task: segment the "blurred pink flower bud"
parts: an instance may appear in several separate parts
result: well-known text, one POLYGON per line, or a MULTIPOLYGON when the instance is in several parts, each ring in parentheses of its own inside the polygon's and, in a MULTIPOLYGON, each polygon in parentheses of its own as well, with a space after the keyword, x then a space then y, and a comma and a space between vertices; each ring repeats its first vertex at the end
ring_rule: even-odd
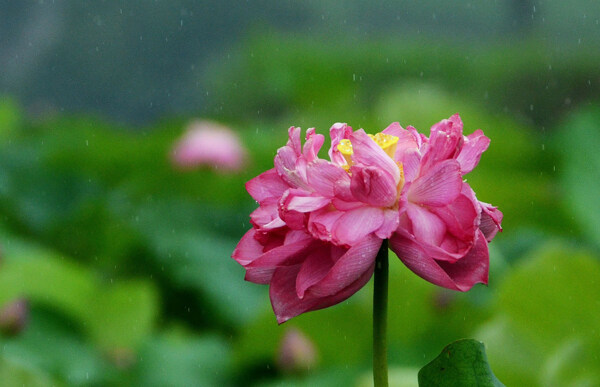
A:
POLYGON ((285 332, 280 345, 277 362, 279 366, 283 371, 290 372, 301 372, 309 370, 316 365, 318 358, 314 345, 302 332, 294 328, 290 328, 285 332))
POLYGON ((177 142, 172 153, 172 160, 175 166, 185 169, 191 169, 203 166, 208 166, 217 170, 230 171, 238 171, 242 168, 247 157, 247 152, 236 133, 226 127, 211 121, 198 120, 191 123, 187 128, 186 132, 177 142))
POLYGON ((21 332, 25 327, 28 321, 29 309, 27 299, 20 298, 12 301, 4 305, 0 310, 0 332, 9 335, 15 335, 21 332))

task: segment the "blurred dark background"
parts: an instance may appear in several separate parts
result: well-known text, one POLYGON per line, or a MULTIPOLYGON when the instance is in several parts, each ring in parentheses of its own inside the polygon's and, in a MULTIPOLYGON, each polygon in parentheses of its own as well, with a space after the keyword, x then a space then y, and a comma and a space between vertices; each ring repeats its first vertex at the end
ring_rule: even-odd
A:
MULTIPOLYGON (((259 36, 296 35, 306 42, 321 43, 332 50, 343 44, 348 53, 336 49, 339 63, 356 60, 357 50, 374 42, 390 42, 385 48, 391 51, 416 41, 429 45, 453 45, 456 49, 447 54, 455 57, 454 65, 476 61, 478 49, 500 45, 510 63, 534 59, 538 67, 528 80, 534 88, 546 84, 548 97, 568 104, 580 96, 572 93, 574 87, 585 90, 585 80, 593 81, 587 94, 598 90, 598 62, 585 68, 589 73, 573 74, 567 79, 553 72, 564 66, 564 58, 597 49, 600 43, 600 4, 593 1, 458 1, 389 1, 377 3, 356 0, 341 3, 329 1, 157 1, 143 2, 121 1, 57 1, 2 1, 0 5, 0 90, 19 99, 31 114, 41 115, 56 112, 93 112, 120 122, 139 124, 149 123, 166 114, 217 114, 220 107, 214 97, 216 80, 236 82, 243 88, 244 80, 215 75, 211 70, 215 68, 232 67, 248 62, 276 60, 278 55, 269 51, 255 53, 266 56, 253 58, 252 50, 244 49, 259 36)), ((508 109, 542 121, 528 106, 520 106, 507 89, 488 90, 487 97, 506 103, 508 109)), ((383 47, 380 56, 364 58, 349 66, 357 74, 368 75, 373 66, 384 67, 383 47)), ((392 77, 407 72, 401 62, 391 62, 386 75, 392 77)), ((428 79, 443 71, 431 63, 422 77, 428 79)), ((313 58, 295 57, 296 62, 310 62, 313 58)), ((502 62, 502 53, 498 52, 493 62, 502 62)), ((269 49, 278 52, 278 44, 272 44, 269 49)), ((260 96, 265 90, 255 90, 260 96)), ((485 62, 480 65, 499 65, 485 62)))

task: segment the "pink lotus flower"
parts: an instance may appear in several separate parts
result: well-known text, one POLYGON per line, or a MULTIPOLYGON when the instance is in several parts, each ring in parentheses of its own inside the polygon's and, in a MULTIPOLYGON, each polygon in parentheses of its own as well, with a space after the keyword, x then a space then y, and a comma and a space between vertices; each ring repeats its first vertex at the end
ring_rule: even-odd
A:
POLYGON ((279 149, 274 161, 275 167, 249 181, 245 188, 260 205, 251 215, 252 229, 244 235, 231 256, 246 269, 246 281, 270 285, 271 302, 279 323, 305 312, 330 306, 345 300, 367 283, 373 272, 376 255, 384 239, 388 239, 391 248, 408 268, 428 281, 449 289, 467 291, 476 283, 488 283, 489 256, 487 244, 501 228, 502 213, 493 206, 478 201, 473 191, 462 177, 475 167, 490 142, 480 129, 467 137, 462 134, 463 125, 458 114, 433 126, 429 139, 411 127, 404 129, 396 122, 374 136, 367 135, 362 129, 355 131, 345 124, 334 124, 330 130, 331 142, 330 161, 316 156, 325 139, 312 128, 307 131, 305 145, 301 145, 300 128, 290 127, 288 144, 279 149))
POLYGON ((172 154, 172 160, 175 165, 180 168, 187 169, 203 166, 208 166, 215 169, 226 171, 237 171, 241 169, 247 156, 246 150, 242 145, 236 133, 225 127, 216 123, 208 121, 194 121, 189 126, 185 134, 176 144, 172 154))

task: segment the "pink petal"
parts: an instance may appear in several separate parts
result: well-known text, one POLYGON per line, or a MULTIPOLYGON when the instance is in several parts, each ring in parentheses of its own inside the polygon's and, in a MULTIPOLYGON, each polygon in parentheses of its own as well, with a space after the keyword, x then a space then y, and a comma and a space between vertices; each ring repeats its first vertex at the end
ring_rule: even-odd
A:
POLYGON ((441 219, 426 208, 408 202, 407 207, 407 214, 412 223, 413 234, 417 240, 434 246, 440 246, 446 232, 446 226, 441 219))
POLYGON ((172 160, 176 167, 186 169, 206 165, 214 168, 218 170, 231 171, 239 170, 243 167, 247 154, 246 150, 242 144, 237 133, 217 123, 208 121, 194 121, 189 126, 185 134, 178 140, 172 153, 172 160))
POLYGON ((232 254, 232 258, 236 260, 240 265, 245 266, 253 261, 259 257, 263 254, 263 246, 255 239, 256 229, 251 229, 245 233, 245 234, 237 245, 232 254))
POLYGON ((352 161, 353 160, 355 164, 361 164, 365 166, 374 167, 387 172, 391 175, 396 185, 400 179, 400 172, 398 167, 394 160, 385 153, 381 147, 379 147, 362 129, 353 133, 350 137, 353 149, 352 161))
POLYGON ((447 120, 443 120, 431 127, 431 134, 426 152, 423 155, 421 169, 421 174, 426 173, 429 169, 434 167, 438 163, 456 157, 461 148, 463 140, 462 131, 462 122, 457 114, 447 120))
POLYGON ((503 218, 502 212, 495 207, 489 204, 480 201, 480 204, 482 209, 479 227, 485 236, 487 241, 490 242, 495 236, 498 231, 502 231, 501 222, 503 218))
POLYGON ((291 127, 289 130, 289 135, 290 137, 286 146, 279 148, 274 160, 275 169, 283 181, 294 188, 310 189, 306 181, 306 161, 301 152, 300 133, 300 128, 291 127))
POLYGON ((412 182, 418 175, 419 170, 421 161, 421 156, 419 152, 416 148, 398 147, 395 156, 397 161, 402 164, 404 176, 406 182, 412 182))
POLYGON ((246 268, 246 273, 244 278, 246 281, 258 284, 268 284, 271 282, 272 278, 275 268, 246 268))
POLYGON ((328 307, 336 304, 342 302, 362 288, 369 280, 373 272, 372 268, 366 272, 354 282, 336 294, 325 297, 319 297, 306 293, 303 299, 299 299, 296 293, 295 284, 295 279, 299 270, 299 265, 289 267, 281 267, 276 269, 273 275, 270 285, 270 293, 271 303, 279 324, 303 313, 328 307))
POLYGON ((490 143, 490 139, 484 135, 482 131, 479 129, 464 138, 464 143, 461 150, 456 159, 460 163, 462 174, 466 174, 473 170, 475 166, 479 163, 482 154, 488 147, 490 143))
POLYGON ((388 239, 394 232, 398 228, 399 222, 399 211, 396 209, 385 209, 384 212, 384 220, 380 228, 375 231, 376 236, 382 239, 388 239))
POLYGON ((390 239, 390 247, 408 268, 416 274, 428 281, 436 285, 455 290, 466 291, 470 289, 474 284, 479 283, 487 284, 489 264, 489 256, 485 239, 482 234, 477 239, 475 246, 465 255, 454 263, 440 261, 436 261, 423 250, 420 245, 397 234, 390 239))
POLYGON ((322 297, 333 295, 339 292, 354 282, 366 272, 372 271, 377 253, 383 241, 373 235, 362 240, 357 244, 351 248, 335 262, 325 277, 315 284, 308 288, 310 294, 322 297))
POLYGON ((487 242, 483 233, 479 232, 475 244, 467 254, 455 263, 439 261, 440 267, 453 279, 460 291, 467 291, 477 283, 487 284, 489 271, 489 254, 487 242))
POLYGON ((246 183, 245 187, 248 192, 258 203, 268 198, 275 197, 281 197, 284 191, 290 187, 279 177, 279 176, 274 168, 273 168, 257 176, 246 183))
POLYGON ((278 150, 274 160, 275 169, 283 181, 293 188, 297 188, 310 189, 296 168, 296 164, 298 157, 290 146, 284 146, 278 150))
POLYGON ((261 229, 261 231, 264 231, 281 227, 286 225, 279 217, 278 206, 278 198, 269 198, 262 201, 261 205, 250 214, 251 224, 255 227, 261 229))
POLYGON ((324 136, 320 134, 316 134, 314 127, 307 130, 306 136, 306 140, 303 151, 303 155, 307 162, 311 162, 318 158, 318 153, 324 141, 324 136))
POLYGON ((301 145, 301 128, 292 126, 288 130, 288 138, 287 147, 291 148, 291 149, 294 153, 296 156, 300 156, 302 152, 301 145))
POLYGON ((304 296, 305 292, 308 288, 322 280, 328 273, 337 260, 345 253, 344 249, 331 245, 322 245, 312 251, 302 264, 296 280, 296 289, 297 295, 301 300, 304 296))
POLYGON ((384 170, 374 167, 352 166, 351 171, 352 176, 351 178, 350 189, 355 199, 364 203, 379 207, 388 207, 393 205, 396 201, 398 193, 397 187, 397 183, 389 173, 384 170))
POLYGON ((244 265, 248 268, 272 268, 280 266, 288 266, 297 264, 305 258, 306 251, 310 249, 311 245, 314 241, 307 233, 304 238, 291 243, 286 243, 278 247, 273 248, 258 257, 244 265))
POLYGON ((333 232, 334 239, 340 243, 351 246, 361 241, 369 234, 377 230, 383 223, 384 219, 383 210, 379 208, 365 206, 347 212, 339 218, 334 227, 333 232))
POLYGON ((436 206, 441 206, 449 204, 460 194, 462 186, 462 178, 460 172, 460 166, 456 160, 448 160, 436 164, 427 174, 416 179, 409 187, 407 196, 409 201, 423 205, 436 206))
POLYGON ((331 160, 334 164, 341 166, 347 164, 345 159, 341 153, 337 148, 338 145, 342 139, 349 139, 349 138, 353 131, 351 127, 344 123, 335 123, 330 129, 331 146, 328 153, 331 160))
POLYGON ((326 241, 332 241, 332 231, 336 222, 343 214, 343 212, 326 207, 311 213, 310 213, 307 226, 308 230, 314 238, 326 241))
MULTIPOLYGON (((431 211, 437 215, 445 224, 449 233, 462 240, 471 240, 473 237, 478 226, 479 206, 474 195, 469 186, 468 190, 463 189, 462 193, 449 205, 441 207, 432 207, 431 211)), ((464 183, 464 186, 468 187, 468 184, 464 183)))
POLYGON ((387 128, 382 131, 382 133, 398 137, 403 137, 407 131, 403 129, 401 125, 397 122, 392 122, 387 128))
MULTIPOLYGON (((406 181, 412 181, 417 175, 421 158, 419 141, 420 137, 415 137, 415 134, 402 128, 398 123, 393 123, 389 126, 382 133, 393 135, 399 138, 394 157, 395 162, 402 163, 404 175, 406 181)), ((417 131, 414 128, 410 127, 413 131, 417 131)))
POLYGON ((312 162, 307 165, 307 180, 309 185, 317 192, 323 196, 330 197, 334 197, 334 190, 336 185, 345 184, 350 184, 350 178, 347 172, 342 168, 326 160, 319 159, 312 162))
POLYGON ((295 211, 304 213, 314 211, 323 207, 330 203, 330 199, 299 189, 288 189, 281 198, 280 211, 282 207, 286 211, 295 211))

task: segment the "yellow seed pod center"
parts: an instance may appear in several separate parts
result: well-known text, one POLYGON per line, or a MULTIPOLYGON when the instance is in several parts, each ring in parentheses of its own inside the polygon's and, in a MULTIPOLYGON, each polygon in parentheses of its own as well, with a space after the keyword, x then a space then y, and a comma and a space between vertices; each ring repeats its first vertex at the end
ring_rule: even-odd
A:
POLYGON ((383 133, 378 133, 375 135, 369 135, 376 143, 378 145, 383 149, 385 153, 393 159, 395 151, 396 151, 397 145, 399 138, 395 136, 383 133))
POLYGON ((353 153, 353 149, 350 140, 346 139, 342 139, 338 145, 337 147, 338 149, 345 159, 348 165, 352 165, 352 162, 351 157, 353 153))

